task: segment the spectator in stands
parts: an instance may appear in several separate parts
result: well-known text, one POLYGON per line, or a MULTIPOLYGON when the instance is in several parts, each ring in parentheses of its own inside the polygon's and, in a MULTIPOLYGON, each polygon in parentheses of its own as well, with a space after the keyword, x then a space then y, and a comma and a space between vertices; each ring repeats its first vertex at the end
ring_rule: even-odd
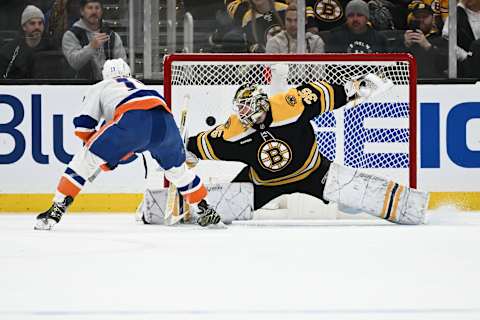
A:
MULTIPOLYGON (((266 48, 266 53, 293 53, 297 52, 297 7, 295 3, 290 3, 286 11, 285 18, 285 29, 267 41, 266 48)), ((305 48, 307 53, 324 53, 324 42, 319 36, 309 32, 306 32, 305 37, 305 48)))
POLYGON ((409 19, 409 25, 410 29, 405 31, 404 36, 404 41, 405 51, 413 54, 417 61, 418 76, 423 78, 428 77, 441 77, 446 76, 448 61, 448 49, 447 45, 443 40, 440 33, 434 25, 434 13, 431 7, 421 2, 416 2, 414 6, 410 6, 412 16, 409 19))
MULTIPOLYGON (((423 4, 429 7, 433 13, 433 19, 434 31, 442 30, 445 21, 448 16, 448 0, 414 0, 410 2, 409 7, 410 12, 419 4, 423 4)), ((411 12, 408 17, 408 22, 414 18, 411 12)))
POLYGON ((259 53, 264 52, 267 40, 283 28, 283 22, 287 5, 279 1, 267 0, 226 0, 227 10, 230 17, 233 18, 234 25, 241 27, 246 37, 248 49, 249 52, 255 52, 259 53))
MULTIPOLYGON (((306 0, 307 24, 307 30, 312 33, 321 34, 344 24, 346 20, 345 8, 351 0, 338 0, 334 1, 324 0, 306 0)), ((398 27, 399 21, 403 21, 401 25, 405 24, 402 18, 402 5, 397 3, 399 0, 393 2, 388 0, 367 0, 370 14, 370 21, 373 27, 377 30, 390 30, 398 27)))
POLYGON ((103 14, 102 1, 98 0, 80 0, 80 11, 81 17, 64 35, 62 41, 62 46, 63 52, 69 64, 76 72, 76 78, 95 80, 101 80, 102 76, 101 72, 104 62, 109 59, 121 58, 126 61, 126 52, 123 46, 120 36, 103 23, 102 18, 103 14))
POLYGON ((325 42, 325 51, 330 53, 334 52, 339 53, 378 53, 387 52, 386 40, 387 40, 385 36, 368 25, 369 15, 369 9, 367 3, 362 0, 352 0, 346 7, 345 12, 347 17, 346 23, 341 26, 334 29, 324 38, 325 42))
MULTIPOLYGON (((456 53, 458 64, 458 77, 480 77, 480 0, 461 0, 457 6, 457 44, 456 53)), ((444 38, 448 38, 448 20, 446 19, 442 34, 444 38)))
POLYGON ((27 79, 33 77, 32 72, 34 65, 34 55, 41 51, 51 50, 50 44, 44 36, 44 22, 45 20, 43 12, 37 7, 29 4, 24 10, 21 16, 21 28, 16 39, 4 45, 0 50, 0 76, 2 79, 23 78, 27 79))

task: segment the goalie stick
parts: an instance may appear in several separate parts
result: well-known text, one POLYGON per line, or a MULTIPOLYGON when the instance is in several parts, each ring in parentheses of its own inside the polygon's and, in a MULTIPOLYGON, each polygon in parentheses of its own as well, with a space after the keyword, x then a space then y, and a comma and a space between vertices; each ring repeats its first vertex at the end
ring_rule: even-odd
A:
MULTIPOLYGON (((187 222, 191 217, 190 210, 190 206, 188 202, 179 193, 176 186, 173 183, 169 182, 167 197, 166 210, 164 217, 164 225, 173 225, 177 223, 183 219, 187 222)), ((184 100, 184 106, 181 112, 180 117, 180 124, 179 128, 181 136, 184 142, 186 141, 187 137, 187 129, 186 125, 187 111, 188 102, 190 98, 189 95, 185 95, 184 100)))

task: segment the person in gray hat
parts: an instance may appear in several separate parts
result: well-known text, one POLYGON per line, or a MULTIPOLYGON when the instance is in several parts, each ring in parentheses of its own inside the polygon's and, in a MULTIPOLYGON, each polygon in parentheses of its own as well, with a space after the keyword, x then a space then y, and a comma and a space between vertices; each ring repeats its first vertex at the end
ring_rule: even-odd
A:
POLYGON ((3 79, 25 79, 32 78, 32 74, 34 57, 38 52, 43 51, 52 50, 51 46, 49 42, 44 36, 45 25, 44 27, 45 18, 43 12, 37 7, 29 4, 23 11, 20 19, 21 29, 17 35, 16 39, 4 45, 0 50, 0 78, 3 79))
POLYGON ((123 46, 120 36, 103 23, 103 8, 102 1, 98 0, 80 0, 80 10, 81 18, 73 24, 72 28, 65 33, 62 40, 62 49, 66 59, 70 65, 76 72, 75 78, 94 80, 101 80, 102 76, 101 71, 106 60, 120 58, 126 61, 126 52, 123 46))
POLYGON ((370 15, 368 6, 366 2, 362 0, 353 0, 345 7, 346 20, 345 24, 330 31, 325 40, 326 44, 326 52, 347 53, 378 53, 387 52, 387 40, 385 36, 371 27, 368 23, 370 15))

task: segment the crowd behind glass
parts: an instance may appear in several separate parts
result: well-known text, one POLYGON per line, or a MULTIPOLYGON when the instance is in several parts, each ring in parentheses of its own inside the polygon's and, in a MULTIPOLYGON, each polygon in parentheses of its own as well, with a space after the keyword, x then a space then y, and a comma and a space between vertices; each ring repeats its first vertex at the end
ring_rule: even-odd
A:
MULTIPOLYGON (((135 64, 133 68, 137 76, 142 77, 142 63, 143 41, 138 41, 133 51, 128 51, 129 19, 128 0, 43 0, 31 1, 3 0, 0 5, 0 79, 83 79, 93 81, 101 79, 101 68, 105 60, 111 58, 121 58, 129 62, 127 53, 133 52, 135 64)), ((448 78, 448 0, 305 0, 305 51, 312 53, 372 53, 407 52, 413 54, 417 60, 419 78, 448 78)), ((191 13, 194 19, 194 52, 251 53, 297 53, 297 11, 296 0, 177 0, 176 17, 179 27, 186 12, 191 13)), ((455 50, 459 78, 480 78, 480 0, 459 0, 457 4, 457 46, 455 50)), ((166 24, 166 0, 160 0, 159 13, 159 28, 163 30, 166 24)), ((159 60, 167 50, 168 44, 164 32, 159 32, 159 60)), ((142 37, 141 25, 136 28, 135 37, 142 37)), ((177 48, 176 52, 182 52, 183 48, 177 48)), ((181 27, 177 36, 182 35, 181 27)), ((143 1, 134 2, 141 5, 143 1)), ((143 24, 140 18, 137 22, 143 24)))

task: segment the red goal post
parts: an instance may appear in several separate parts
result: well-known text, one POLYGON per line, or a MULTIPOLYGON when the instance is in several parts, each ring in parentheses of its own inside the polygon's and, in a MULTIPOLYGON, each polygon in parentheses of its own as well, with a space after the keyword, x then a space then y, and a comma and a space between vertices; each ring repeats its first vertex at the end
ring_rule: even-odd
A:
POLYGON ((232 111, 231 104, 234 90, 240 85, 246 82, 253 82, 268 87, 271 83, 271 66, 275 64, 285 64, 289 65, 288 85, 293 86, 303 81, 326 81, 332 83, 343 84, 351 78, 373 73, 393 81, 394 87, 383 95, 372 101, 367 101, 339 116, 314 119, 313 124, 318 130, 316 139, 326 146, 321 152, 336 161, 341 160, 342 164, 374 171, 416 188, 417 170, 417 141, 416 137, 417 113, 416 85, 417 79, 415 59, 411 55, 401 53, 381 54, 205 54, 175 54, 164 56, 164 91, 165 97, 175 115, 187 94, 190 99, 188 122, 190 135, 224 122, 232 111), (389 166, 387 175, 382 172, 384 166, 389 166), (336 128, 336 134, 331 132, 332 127, 336 128), (349 155, 349 148, 355 151, 349 155), (359 143, 363 147, 356 150, 359 143), (383 128, 383 124, 392 126, 383 128))

